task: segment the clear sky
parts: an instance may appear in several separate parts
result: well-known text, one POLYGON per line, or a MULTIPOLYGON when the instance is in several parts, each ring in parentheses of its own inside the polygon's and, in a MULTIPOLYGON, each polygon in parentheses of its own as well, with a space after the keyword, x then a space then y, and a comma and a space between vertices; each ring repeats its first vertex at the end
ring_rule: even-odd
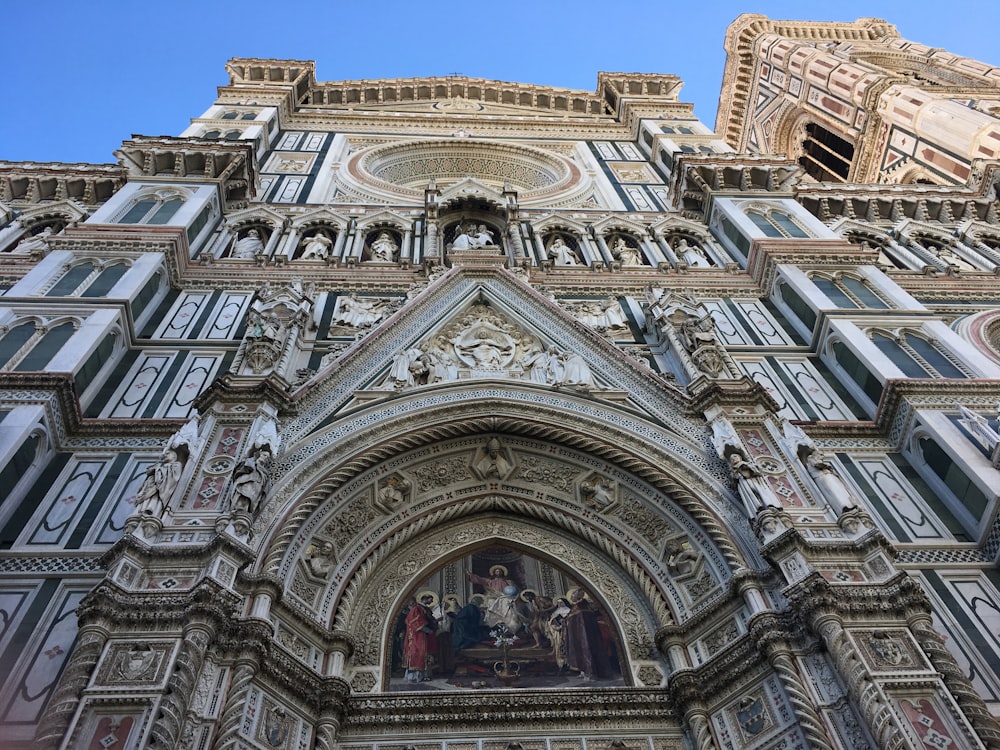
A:
POLYGON ((726 26, 744 11, 779 19, 851 21, 859 17, 881 17, 896 25, 903 37, 1000 66, 1000 0, 839 0, 823 3, 782 0, 687 0, 605 0, 427 3, 416 0, 321 0, 317 2, 174 0, 149 5, 108 0, 98 2, 26 0, 8 4, 2 15, 4 40, 0 47, 0 64, 6 73, 0 81, 0 159, 17 161, 114 162, 113 150, 133 134, 177 135, 213 102, 217 86, 227 83, 224 65, 231 56, 316 60, 318 80, 367 79, 458 74, 594 91, 598 71, 673 73, 686 82, 679 98, 694 104, 697 117, 713 127, 724 61, 723 43, 726 26))

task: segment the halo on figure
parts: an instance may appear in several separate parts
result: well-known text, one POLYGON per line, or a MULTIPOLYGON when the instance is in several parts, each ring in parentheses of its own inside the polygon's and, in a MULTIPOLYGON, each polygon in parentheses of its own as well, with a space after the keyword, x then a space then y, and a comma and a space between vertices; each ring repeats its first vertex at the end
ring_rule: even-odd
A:
POLYGON ((530 593, 537 598, 538 594, 536 590, 528 588, 523 590, 519 595, 519 599, 524 602, 529 603, 532 601, 525 596, 530 593))
POLYGON ((481 607, 485 602, 485 596, 477 593, 471 596, 469 600, 469 604, 474 604, 478 607, 481 607))
POLYGON ((492 578, 497 571, 500 571, 500 576, 506 578, 508 575, 508 570, 505 566, 497 564, 490 567, 490 575, 492 578))
POLYGON ((436 607, 439 602, 439 598, 437 594, 433 591, 429 590, 425 590, 420 592, 416 595, 416 599, 419 603, 423 604, 423 599, 428 596, 431 597, 432 600, 429 606, 432 607, 436 607))
MULTIPOLYGON (((567 590, 563 596, 570 605, 574 602, 574 598, 577 593, 581 591, 580 587, 572 587, 567 590)), ((584 598, 586 595, 584 591, 584 598)))

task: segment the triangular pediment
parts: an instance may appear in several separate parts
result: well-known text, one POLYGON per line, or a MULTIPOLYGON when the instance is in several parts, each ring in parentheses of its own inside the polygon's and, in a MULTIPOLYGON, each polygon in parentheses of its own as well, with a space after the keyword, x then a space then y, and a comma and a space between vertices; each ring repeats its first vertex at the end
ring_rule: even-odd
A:
POLYGON ((387 400, 422 389, 460 389, 476 382, 501 381, 506 387, 549 390, 605 403, 626 406, 665 421, 690 421, 683 411, 688 397, 678 388, 617 348, 612 342, 504 268, 455 266, 395 311, 371 325, 369 334, 348 348, 326 359, 321 369, 296 391, 300 415, 284 428, 297 439, 344 410, 377 400, 387 400))

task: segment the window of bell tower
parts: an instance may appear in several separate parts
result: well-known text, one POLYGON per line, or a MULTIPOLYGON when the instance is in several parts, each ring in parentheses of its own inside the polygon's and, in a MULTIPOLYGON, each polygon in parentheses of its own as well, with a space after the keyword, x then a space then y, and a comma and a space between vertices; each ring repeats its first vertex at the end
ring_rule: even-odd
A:
POLYGON ((836 134, 816 123, 807 123, 805 130, 805 137, 802 143, 802 154, 799 159, 799 163, 807 173, 819 181, 827 181, 846 182, 854 155, 854 145, 836 134))

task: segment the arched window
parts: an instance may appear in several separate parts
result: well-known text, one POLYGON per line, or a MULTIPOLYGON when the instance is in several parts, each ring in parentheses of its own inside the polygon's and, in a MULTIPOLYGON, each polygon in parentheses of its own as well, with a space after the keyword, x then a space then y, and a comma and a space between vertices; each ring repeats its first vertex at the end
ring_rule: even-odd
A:
POLYGON ((904 331, 897 338, 878 332, 871 334, 871 340, 908 378, 965 378, 969 375, 941 349, 933 342, 911 331, 904 331))
POLYGON ((816 123, 807 123, 806 128, 806 136, 802 143, 802 155, 799 159, 799 163, 809 175, 819 181, 846 182, 854 155, 854 145, 843 138, 816 123))
POLYGON ((91 262, 85 262, 72 267, 46 292, 45 296, 52 297, 60 297, 73 295, 83 282, 93 274, 95 267, 91 262))
POLYGON ((768 237, 805 238, 809 236, 789 215, 780 211, 770 210, 766 212, 760 209, 751 209, 746 212, 751 221, 768 237))
POLYGON ((160 196, 155 195, 140 197, 117 222, 124 224, 139 224, 162 225, 168 223, 184 203, 184 198, 176 195, 160 196))
POLYGON ((9 330, 0 340, 0 369, 8 364, 21 350, 36 332, 36 326, 34 322, 25 322, 9 330))
POLYGON ((229 131, 223 136, 225 140, 234 141, 240 138, 242 132, 237 130, 233 130, 229 131))
POLYGON ((46 332, 38 342, 20 361, 13 369, 17 371, 42 371, 56 354, 75 332, 75 326, 70 322, 65 322, 55 327, 46 332))
POLYGON ((822 276, 815 276, 810 279, 838 308, 847 309, 869 308, 876 309, 889 309, 888 305, 862 280, 851 276, 843 275, 832 279, 822 276))
POLYGON ((930 469, 971 513, 978 520, 982 518, 989 504, 989 498, 972 482, 959 464, 955 463, 951 457, 936 441, 929 438, 920 438, 918 442, 923 460, 930 469))
POLYGON ((238 118, 238 113, 234 111, 231 111, 224 113, 220 119, 227 120, 234 120, 238 118))
POLYGON ((240 120, 254 120, 256 117, 256 113, 250 112, 246 112, 241 116, 240 120))
POLYGON ((108 293, 127 271, 129 267, 124 263, 118 263, 105 268, 91 284, 84 290, 80 296, 85 297, 103 297, 108 293))
POLYGON ((212 140, 220 138, 221 134, 220 130, 211 130, 204 133, 201 137, 205 139, 212 139, 212 140))

